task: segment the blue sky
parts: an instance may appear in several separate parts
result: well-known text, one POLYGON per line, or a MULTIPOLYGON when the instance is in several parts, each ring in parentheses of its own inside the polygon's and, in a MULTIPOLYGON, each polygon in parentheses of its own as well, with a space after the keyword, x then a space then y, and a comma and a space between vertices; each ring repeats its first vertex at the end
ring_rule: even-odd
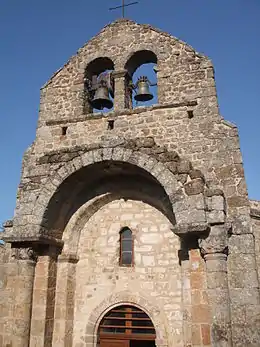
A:
MULTIPOLYGON (((22 154, 33 141, 37 122, 40 88, 56 70, 66 62, 83 44, 100 31, 101 27, 121 16, 119 11, 109 12, 108 7, 120 5, 121 0, 0 0, 0 127, 1 131, 0 146, 0 223, 12 216, 15 205, 16 193, 20 178, 22 154)), ((140 0, 139 5, 127 8, 127 17, 141 23, 148 23, 172 34, 193 46, 196 50, 209 56, 215 65, 217 87, 221 112, 224 118, 238 125, 250 199, 260 199, 259 173, 260 169, 259 151, 260 147, 260 135, 259 131, 260 121, 259 103, 260 95, 259 91, 260 71, 259 61, 260 49, 260 0, 140 0)))

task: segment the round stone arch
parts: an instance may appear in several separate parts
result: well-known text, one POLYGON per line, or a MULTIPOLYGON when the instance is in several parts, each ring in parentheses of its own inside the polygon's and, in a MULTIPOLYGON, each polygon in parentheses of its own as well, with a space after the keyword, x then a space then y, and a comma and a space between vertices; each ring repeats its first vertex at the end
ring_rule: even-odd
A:
POLYGON ((138 67, 144 64, 148 63, 152 63, 157 64, 158 62, 157 54, 154 52, 154 48, 153 50, 149 49, 137 49, 139 50, 132 52, 130 55, 129 54, 125 63, 124 69, 128 72, 129 76, 133 77, 132 76, 135 72, 138 67))
MULTIPOLYGON (((157 57, 157 63, 159 67, 161 61, 166 58, 164 57, 159 49, 153 45, 148 43, 142 43, 144 44, 139 44, 135 46, 131 47, 131 50, 126 50, 122 55, 120 61, 119 69, 122 70, 126 70, 130 60, 137 54, 139 54, 139 52, 150 52, 150 58, 151 62, 154 62, 153 56, 157 57)), ((141 63, 140 65, 144 63, 141 58, 141 63)), ((165 55, 165 51, 163 54, 165 55)))
MULTIPOLYGON (((105 161, 127 163, 141 169, 152 177, 164 190, 172 205, 173 205, 176 200, 185 198, 180 182, 178 182, 174 175, 165 165, 155 158, 146 154, 126 148, 120 147, 110 148, 102 148, 86 152, 83 154, 79 155, 72 160, 63 164, 54 174, 49 177, 42 189, 33 210, 34 224, 38 226, 38 232, 48 234, 48 229, 46 229, 46 222, 48 222, 48 213, 50 209, 50 202, 55 193, 60 189, 63 182, 73 174, 83 168, 89 167, 95 164, 101 163, 105 161)), ((53 236, 55 236, 55 230, 52 230, 53 236)))
POLYGON ((83 205, 75 213, 71 218, 67 224, 64 231, 63 236, 63 240, 64 244, 63 253, 78 257, 78 246, 81 232, 84 226, 93 215, 95 213, 102 207, 107 204, 115 200, 120 199, 132 199, 145 202, 157 209, 173 224, 174 226, 176 222, 173 214, 169 214, 170 211, 165 210, 162 205, 158 204, 156 192, 153 192, 153 197, 144 192, 134 191, 130 190, 123 190, 119 192, 108 193, 99 195, 88 201, 83 205))
POLYGON ((107 312, 116 307, 122 305, 132 305, 137 307, 144 311, 148 315, 152 321, 154 325, 156 333, 156 347, 166 347, 171 346, 170 341, 166 338, 171 335, 168 333, 169 327, 168 327, 166 318, 161 310, 150 300, 146 298, 143 294, 125 291, 123 292, 116 292, 109 296, 96 307, 92 312, 89 319, 88 323, 86 327, 86 341, 92 341, 87 344, 88 347, 96 347, 97 341, 97 334, 99 325, 103 317, 107 312))

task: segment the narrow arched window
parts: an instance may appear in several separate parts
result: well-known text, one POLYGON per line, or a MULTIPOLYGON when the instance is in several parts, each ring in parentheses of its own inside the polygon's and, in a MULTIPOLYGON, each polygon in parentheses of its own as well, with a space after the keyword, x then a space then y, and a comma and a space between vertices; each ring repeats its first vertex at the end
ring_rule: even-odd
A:
POLYGON ((119 262, 120 266, 132 266, 133 264, 133 237, 132 232, 127 226, 120 231, 120 260, 119 262))

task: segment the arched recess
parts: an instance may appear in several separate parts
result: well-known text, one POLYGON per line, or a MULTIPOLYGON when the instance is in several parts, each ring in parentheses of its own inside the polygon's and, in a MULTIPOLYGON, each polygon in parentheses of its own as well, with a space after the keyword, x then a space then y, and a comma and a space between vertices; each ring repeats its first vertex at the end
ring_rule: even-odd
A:
POLYGON ((184 194, 180 191, 181 186, 172 173, 161 163, 154 158, 140 152, 130 150, 123 148, 104 148, 85 153, 69 162, 65 163, 45 184, 34 208, 34 215, 37 220, 41 232, 53 237, 60 238, 67 223, 73 214, 85 203, 95 197, 104 194, 108 191, 115 193, 126 190, 139 193, 148 199, 150 203, 156 204, 157 208, 162 211, 174 222, 174 216, 172 208, 172 199, 184 194), (157 198, 154 202, 151 195, 153 191, 157 192, 157 198))
POLYGON ((112 76, 111 74, 114 69, 114 62, 108 57, 99 57, 89 62, 85 69, 84 82, 84 112, 89 113, 93 112, 94 107, 93 106, 93 100, 98 86, 98 82, 101 83, 100 78, 105 72, 106 76, 104 80, 104 77, 103 80, 108 89, 108 93, 107 97, 110 99, 114 97, 114 89, 112 76))
POLYGON ((136 105, 143 102, 147 103, 149 100, 149 104, 157 103, 157 78, 156 69, 154 69, 155 64, 157 64, 158 60, 156 55, 153 50, 143 49, 144 50, 139 50, 131 54, 128 58, 125 64, 124 68, 127 72, 127 79, 126 83, 128 84, 128 95, 126 96, 128 101, 128 107, 132 108, 136 101, 136 105), (143 100, 140 92, 142 83, 140 84, 141 81, 146 81, 146 89, 149 88, 149 92, 145 96, 143 93, 143 100), (139 94, 140 100, 136 99, 139 94), (135 93, 132 92, 135 91, 135 93))
POLYGON ((135 306, 140 309, 148 315, 153 323, 155 329, 156 335, 156 347, 165 347, 170 346, 170 343, 167 339, 168 333, 168 327, 166 318, 161 310, 152 302, 143 295, 143 293, 135 293, 126 291, 124 292, 118 292, 114 293, 109 296, 96 307, 91 314, 89 318, 88 323, 86 327, 86 340, 89 340, 88 337, 92 337, 93 343, 88 347, 96 347, 97 343, 98 329, 99 329, 100 323, 107 312, 116 307, 123 305, 131 305, 135 306))
POLYGON ((98 332, 98 344, 102 344, 102 342, 107 342, 103 340, 127 340, 128 346, 130 347, 130 341, 149 341, 153 344, 150 346, 154 346, 154 342, 156 338, 156 334, 154 326, 152 321, 148 315, 141 309, 134 305, 121 305, 113 308, 106 313, 103 317, 99 325, 98 332))
MULTIPOLYGON (((111 202, 122 198, 126 200, 131 199, 148 203, 150 205, 156 208, 161 211, 174 226, 175 222, 174 216, 171 212, 171 208, 169 205, 167 210, 164 205, 160 201, 160 196, 163 200, 165 196, 160 195, 160 190, 155 188, 153 190, 153 196, 147 192, 138 190, 139 186, 128 185, 128 189, 125 188, 119 185, 117 190, 113 192, 109 192, 95 197, 88 201, 80 207, 76 213, 72 216, 65 228, 63 235, 64 246, 63 251, 64 254, 69 254, 78 257, 78 249, 80 237, 81 232, 84 226, 92 216, 96 212, 105 205, 111 202), (121 191, 120 188, 124 188, 121 191)), ((147 185, 147 189, 149 189, 150 185, 147 185)))
POLYGON ((131 54, 126 63, 124 68, 128 71, 129 75, 132 77, 134 73, 139 66, 144 64, 151 63, 157 64, 158 63, 157 56, 152 50, 143 49, 135 52, 131 54))

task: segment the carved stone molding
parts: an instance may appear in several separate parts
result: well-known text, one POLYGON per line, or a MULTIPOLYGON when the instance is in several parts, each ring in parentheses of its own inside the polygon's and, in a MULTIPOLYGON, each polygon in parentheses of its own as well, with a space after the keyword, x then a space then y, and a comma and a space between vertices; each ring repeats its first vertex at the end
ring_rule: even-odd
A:
POLYGON ((201 248, 201 252, 203 256, 211 254, 227 254, 228 252, 228 234, 231 227, 232 226, 228 223, 224 224, 211 226, 211 228, 209 234, 206 238, 203 238, 199 239, 199 247, 201 248))
POLYGON ((37 254, 33 248, 29 247, 30 248, 13 248, 11 254, 12 259, 17 260, 28 260, 36 262, 37 260, 37 254))
POLYGON ((178 236, 180 237, 184 237, 188 235, 189 234, 198 235, 206 233, 209 229, 209 225, 206 223, 193 223, 189 224, 181 224, 173 226, 171 230, 178 236))
POLYGON ((227 259, 227 254, 223 253, 209 253, 204 255, 204 259, 207 261, 212 260, 221 260, 226 261, 227 259))

